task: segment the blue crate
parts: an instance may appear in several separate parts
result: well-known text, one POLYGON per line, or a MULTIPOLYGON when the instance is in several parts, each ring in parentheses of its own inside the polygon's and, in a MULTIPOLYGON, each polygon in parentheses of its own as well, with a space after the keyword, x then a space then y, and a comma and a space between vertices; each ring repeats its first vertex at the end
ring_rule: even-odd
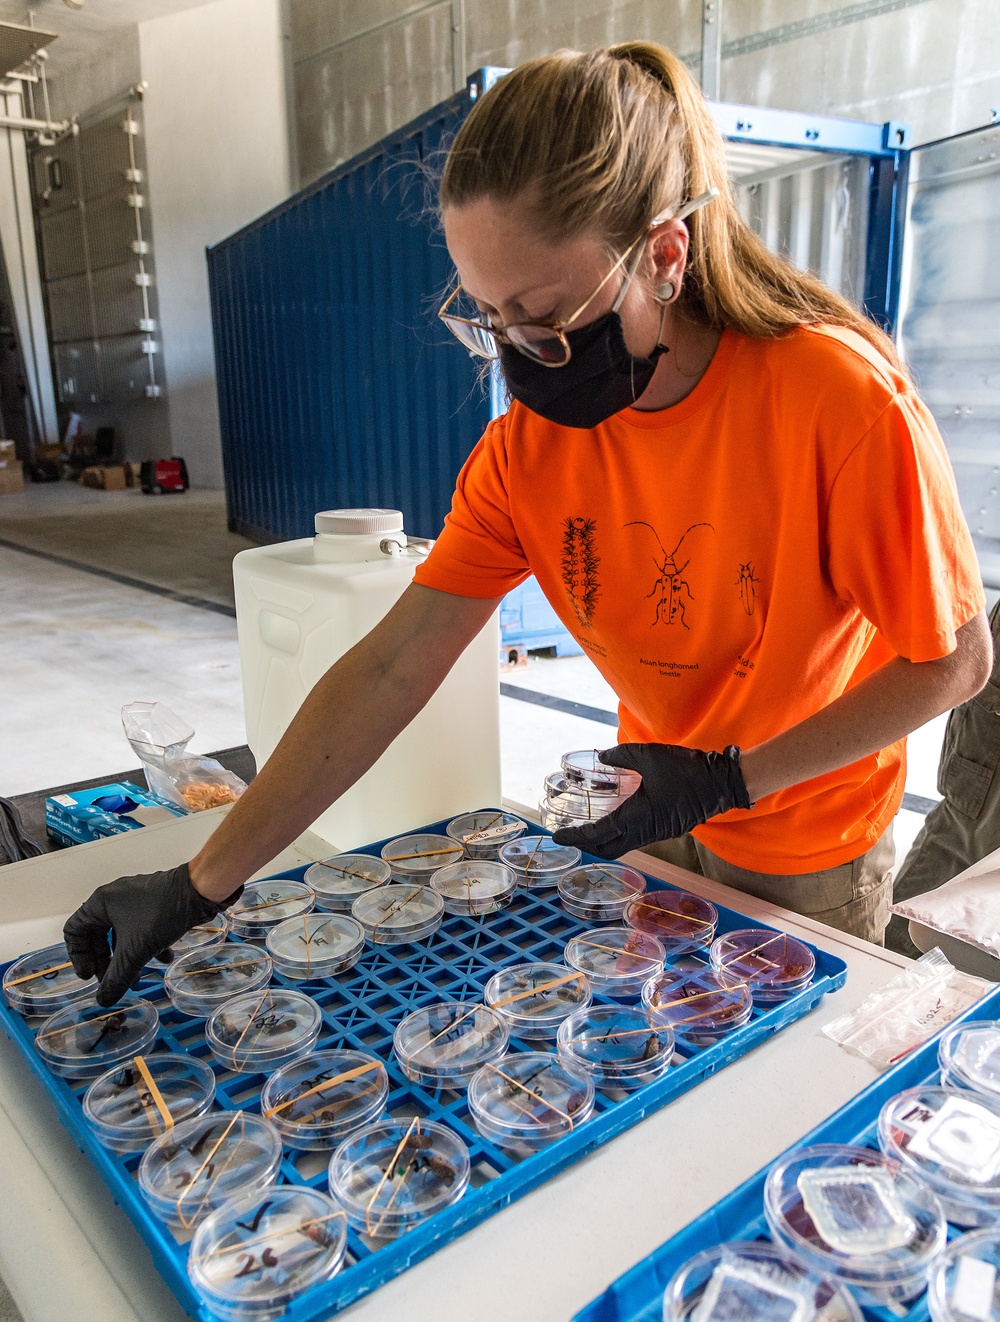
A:
MULTIPOLYGON (((395 950, 368 946, 358 965, 340 978, 293 984, 275 972, 272 983, 305 990, 323 1006, 323 1029, 316 1049, 348 1047, 375 1053, 387 1064, 390 1081, 388 1113, 445 1122, 468 1142, 473 1179, 463 1198, 395 1241, 373 1249, 355 1230, 349 1230, 346 1266, 334 1279, 305 1293, 282 1315, 289 1322, 321 1322, 539 1185, 806 1013, 827 993, 844 985, 847 969, 841 959, 815 948, 816 972, 812 985, 767 1012, 755 1008, 751 1021, 718 1043, 699 1050, 678 1049, 678 1060, 663 1077, 617 1102, 598 1093, 594 1114, 574 1131, 521 1161, 479 1136, 470 1118, 464 1093, 430 1091, 406 1079, 392 1056, 392 1036, 397 1023, 414 1009, 444 1000, 480 1000, 486 982, 498 967, 531 960, 560 960, 567 939, 590 926, 564 911, 555 891, 518 891, 511 908, 477 919, 450 915, 429 941, 395 950)), ((186 1270, 187 1249, 147 1209, 134 1176, 141 1154, 120 1156, 102 1147, 83 1117, 81 1104, 86 1085, 76 1088, 49 1072, 33 1049, 34 1027, 0 1003, 0 1027, 13 1040, 48 1093, 74 1142, 88 1155, 150 1248, 157 1267, 190 1316, 206 1322, 214 1316, 192 1288, 186 1270)), ((159 979, 149 977, 139 988, 161 1011, 158 1045, 169 1051, 188 1052, 211 1063, 217 1072, 217 1109, 257 1109, 265 1075, 232 1075, 213 1062, 204 1039, 204 1020, 180 1016, 165 998, 159 979)), ((285 1150, 279 1179, 325 1189, 328 1155, 285 1150)), ((719 907, 719 933, 749 925, 747 917, 719 907)), ((654 878, 646 878, 650 890, 676 889, 654 878)), ((300 867, 276 875, 301 879, 306 869, 300 867)), ((385 840, 360 851, 377 855, 385 840)), ((512 1050, 538 1048, 512 1039, 512 1050)), ((446 822, 423 828, 431 832, 443 832, 446 822)))
MULTIPOLYGON (((616 1280, 607 1290, 575 1314, 571 1322, 661 1322, 663 1293, 676 1271, 696 1253, 726 1242, 771 1239, 764 1212, 764 1185, 771 1166, 783 1158, 784 1152, 616 1280)), ((957 1022, 1000 1019, 1000 988, 996 989, 890 1069, 786 1151, 816 1144, 847 1144, 878 1149, 877 1120, 883 1104, 898 1093, 926 1082, 940 1082, 936 1053, 940 1036, 957 1022)), ((929 1316, 925 1295, 907 1306, 906 1316, 912 1322, 926 1322, 929 1316)), ((881 1322, 894 1322, 902 1313, 885 1308, 863 1308, 864 1317, 881 1322)), ((949 1225, 949 1239, 961 1232, 949 1225)))

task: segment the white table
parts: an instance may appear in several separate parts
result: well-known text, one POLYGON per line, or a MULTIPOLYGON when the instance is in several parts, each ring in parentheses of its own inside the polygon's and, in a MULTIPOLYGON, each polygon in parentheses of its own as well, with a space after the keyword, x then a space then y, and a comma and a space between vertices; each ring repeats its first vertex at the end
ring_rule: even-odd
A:
MULTIPOLYGON (((409 1322, 547 1322, 567 1318, 627 1269, 868 1084, 877 1074, 865 1061, 849 1055, 820 1033, 821 1026, 888 981, 907 960, 648 857, 631 859, 640 868, 797 934, 847 961, 848 983, 806 1016, 608 1144, 353 1306, 345 1315, 357 1322, 404 1318, 409 1322)), ((13 1045, 0 1034, 0 1270, 27 1322, 179 1322, 185 1315, 155 1270, 148 1250, 87 1159, 77 1150, 13 1045)), ((173 866, 194 854, 226 809, 218 809, 0 869, 0 961, 59 939, 63 919, 96 886, 117 876, 173 866)), ((261 874, 303 863, 307 855, 292 847, 261 874)))

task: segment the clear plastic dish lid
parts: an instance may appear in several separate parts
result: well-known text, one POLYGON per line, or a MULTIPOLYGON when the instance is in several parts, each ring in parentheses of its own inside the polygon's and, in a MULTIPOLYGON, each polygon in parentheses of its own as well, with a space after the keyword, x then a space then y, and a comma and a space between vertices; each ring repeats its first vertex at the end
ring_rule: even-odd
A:
POLYGON ((312 864, 304 874, 304 882, 315 892, 317 908, 349 911, 354 900, 358 895, 389 882, 392 868, 381 858, 361 853, 345 853, 312 864))
POLYGON ((517 889, 518 879, 512 868, 498 861, 483 859, 465 859, 457 863, 440 869, 431 878, 431 888, 442 897, 445 910, 450 913, 469 916, 497 911, 509 905, 517 889))
POLYGON ((565 779, 570 785, 577 785, 601 792, 624 797, 634 792, 641 782, 641 776, 632 770, 610 766, 600 760, 598 750, 574 750, 562 756, 561 766, 565 779))
POLYGON ((715 906, 698 895, 680 890, 656 890, 637 897, 627 905, 624 915, 626 925, 659 939, 671 956, 709 947, 714 939, 718 916, 715 906))
POLYGON ((351 1133, 375 1120, 385 1107, 389 1089, 388 1075, 382 1063, 366 1053, 350 1050, 331 1050, 310 1053, 286 1064, 269 1077, 261 1094, 261 1110, 264 1117, 278 1129, 286 1143, 295 1148, 307 1150, 334 1146, 351 1133))
POLYGON ((580 1065, 561 1056, 538 1052, 528 1052, 508 1056, 498 1063, 484 1066, 471 1080, 468 1097, 470 1111, 480 1131, 502 1145, 523 1143, 534 1147, 568 1133, 590 1116, 594 1105, 594 1082, 589 1073, 580 1065))
POLYGON ((426 876, 429 881, 430 874, 441 868, 458 861, 464 856, 464 848, 451 837, 432 833, 418 833, 389 841, 381 850, 381 858, 389 863, 394 875, 426 876))
POLYGON ((289 918, 299 916, 312 910, 315 904, 315 894, 306 884, 291 879, 276 878, 247 884, 240 899, 225 912, 232 931, 245 936, 264 935, 268 929, 289 918))
POLYGON ((170 962, 192 952, 218 946, 225 941, 228 930, 228 924, 224 914, 220 914, 215 917, 190 929, 170 945, 171 960, 163 961, 157 958, 149 961, 148 968, 164 970, 170 962))
POLYGON ((1000 1104, 981 1096, 940 1087, 925 1086, 904 1091, 885 1104, 879 1118, 879 1143, 887 1154, 896 1157, 915 1170, 943 1196, 971 1194, 1000 1208, 1000 1104))
POLYGON ((409 1122, 378 1122, 342 1143, 332 1156, 329 1169, 329 1189, 354 1226, 373 1238, 391 1237, 412 1227, 460 1198, 469 1184, 470 1162, 466 1144, 447 1126, 417 1118, 409 1122))
POLYGON ((258 1191, 276 1182, 283 1149, 278 1131, 261 1117, 245 1111, 216 1112, 181 1123, 157 1139, 145 1153, 139 1167, 139 1184, 143 1195, 159 1218, 189 1229, 233 1195, 258 1191))
POLYGON ((944 1084, 965 1088, 1000 1100, 1000 1021, 979 1021, 955 1026, 947 1030, 939 1042, 938 1061, 944 1084))
POLYGON ((260 992, 244 993, 225 1002, 214 1012, 206 1024, 205 1037, 211 1051, 219 1062, 234 1072, 268 1068, 311 1050, 319 1035, 322 1017, 319 1005, 304 993, 278 988, 268 988, 260 992))
POLYGON ((160 1020, 156 1009, 150 1002, 129 993, 113 1007, 103 1007, 93 1002, 72 1005, 51 1015, 41 1026, 35 1038, 35 1049, 51 1071, 68 1078, 95 1078, 116 1064, 146 1052, 156 1040, 160 1020))
POLYGON ((561 876, 558 885, 559 895, 564 907, 575 915, 585 920, 602 921, 620 920, 625 913, 627 904, 643 894, 647 882, 642 874, 626 866, 608 863, 582 865, 561 876))
POLYGON ((328 977, 352 967, 360 957, 365 943, 365 934, 358 922, 346 914, 314 911, 288 920, 269 930, 266 940, 266 949, 280 971, 295 977, 328 977))
POLYGON ((789 1257, 767 1242, 734 1242, 700 1252, 683 1265, 669 1283, 663 1301, 663 1322, 858 1322, 862 1322, 861 1310, 847 1289, 830 1277, 809 1268, 806 1264, 789 1257))
POLYGON ((521 964, 498 971, 487 983, 484 993, 485 1003, 506 1021, 512 1034, 524 1038, 554 1038, 562 1021, 575 1011, 591 1004, 592 992, 588 980, 582 972, 566 970, 565 966, 549 963, 538 962, 521 964))
POLYGON ((556 886, 562 874, 580 863, 583 854, 576 847, 556 844, 549 835, 529 835, 502 846, 498 854, 499 861, 511 867, 518 874, 520 885, 530 887, 556 886))
POLYGON ((97 978, 82 980, 75 975, 65 944, 59 943, 25 955, 10 966, 3 975, 2 987, 4 998, 11 1009, 25 1016, 47 1016, 67 1006, 92 1000, 96 992, 97 978))
POLYGON ((506 1053, 509 1037, 508 1028, 498 1013, 481 1004, 448 1002, 417 1010, 405 1018, 395 1030, 393 1041, 396 1055, 405 1074, 414 1081, 445 1087, 464 1087, 475 1072, 485 1064, 498 1060, 506 1053))
POLYGON ((584 973, 595 989, 610 994, 639 994, 644 983, 664 970, 665 950, 656 938, 628 927, 605 927, 590 930, 570 939, 563 954, 567 965, 584 973))
POLYGON ((328 1196, 305 1185, 287 1185, 261 1193, 255 1192, 233 1198, 206 1218, 196 1232, 188 1258, 188 1272, 192 1283, 217 1317, 233 1322, 249 1319, 262 1322, 282 1316, 290 1303, 305 1291, 332 1278, 342 1266, 347 1242, 346 1216, 328 1196))
POLYGON ((543 803, 551 811, 565 816, 570 815, 594 821, 612 811, 623 803, 627 795, 592 788, 579 782, 573 782, 560 773, 553 773, 545 777, 543 803))
POLYGON ((779 999, 810 984, 815 971, 815 956, 807 945, 786 933, 769 929, 742 929, 721 935, 711 946, 710 957, 712 966, 718 970, 746 982, 758 1000, 779 999))
POLYGON ((716 970, 703 968, 693 970, 667 969, 646 983, 642 990, 642 1002, 649 1014, 651 1024, 671 1026, 677 1039, 698 1041, 718 1038, 740 1027, 750 1019, 753 1011, 753 1000, 749 987, 716 970))
POLYGON ((193 1056, 165 1053, 144 1057, 140 1055, 113 1067, 90 1085, 83 1099, 84 1114, 103 1142, 116 1151, 137 1151, 143 1149, 170 1128, 187 1119, 203 1115, 210 1108, 215 1095, 215 1075, 209 1066, 193 1056))
POLYGON ((441 896, 429 887, 419 883, 392 883, 359 896, 352 907, 352 915, 361 925, 368 939, 376 944, 390 944, 418 939, 433 932, 443 917, 444 905, 441 896))
POLYGON ((230 943, 189 954, 172 962, 164 973, 164 988, 175 1007, 184 1010, 197 1008, 196 1013, 210 1010, 235 995, 256 990, 269 982, 272 970, 272 961, 264 951, 241 944, 230 943))
POLYGON ((523 834, 527 829, 527 823, 516 816, 501 809, 484 809, 459 816, 452 820, 446 828, 448 836, 462 845, 468 858, 495 858, 500 847, 523 834))
POLYGON ((634 1088, 645 1084, 662 1075, 670 1065, 674 1049, 674 1036, 669 1026, 661 1027, 652 1026, 645 1012, 629 1007, 593 1005, 571 1015, 559 1028, 557 1038, 559 1055, 564 1056, 581 1066, 593 1077, 598 1088, 634 1088))
POLYGON ((933 1322, 1000 1322, 1000 1229, 993 1227, 963 1234, 950 1242, 931 1268, 928 1284, 928 1304, 933 1322))

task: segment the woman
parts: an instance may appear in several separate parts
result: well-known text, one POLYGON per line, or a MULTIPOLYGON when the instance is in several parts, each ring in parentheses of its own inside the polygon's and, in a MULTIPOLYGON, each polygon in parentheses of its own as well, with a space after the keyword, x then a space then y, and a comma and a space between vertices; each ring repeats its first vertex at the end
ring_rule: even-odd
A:
POLYGON ((559 836, 610 858, 634 847, 681 839, 703 872, 880 941, 887 916, 892 819, 902 798, 905 734, 979 690, 990 672, 990 648, 981 583, 943 445, 885 335, 819 282, 770 254, 741 220, 729 196, 721 140, 698 90, 675 55, 639 42, 588 55, 562 53, 521 66, 481 99, 456 137, 441 181, 442 222, 460 283, 440 315, 470 349, 500 358, 513 403, 489 428, 461 473, 447 527, 414 582, 385 620, 322 678, 248 792, 190 865, 151 877, 124 878, 99 889, 66 924, 66 941, 79 976, 102 975, 100 1002, 115 1002, 147 959, 236 896, 241 883, 282 849, 367 769, 424 704, 507 591, 533 571, 559 615, 619 694, 622 744, 605 759, 642 772, 641 789, 610 818, 559 836))

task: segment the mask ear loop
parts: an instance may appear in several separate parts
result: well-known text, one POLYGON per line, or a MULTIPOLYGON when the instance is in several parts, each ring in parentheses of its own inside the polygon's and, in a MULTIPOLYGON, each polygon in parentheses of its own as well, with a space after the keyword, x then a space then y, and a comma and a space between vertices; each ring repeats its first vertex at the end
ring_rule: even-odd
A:
MULTIPOLYGON (((685 220, 692 214, 720 195, 720 190, 715 186, 696 197, 680 208, 676 213, 672 213, 669 209, 657 214, 650 223, 650 230, 669 219, 685 220)), ((667 307, 679 294, 679 287, 671 298, 661 300, 661 313, 657 343, 652 354, 657 357, 670 351, 668 346, 663 343, 664 325, 667 307)))

